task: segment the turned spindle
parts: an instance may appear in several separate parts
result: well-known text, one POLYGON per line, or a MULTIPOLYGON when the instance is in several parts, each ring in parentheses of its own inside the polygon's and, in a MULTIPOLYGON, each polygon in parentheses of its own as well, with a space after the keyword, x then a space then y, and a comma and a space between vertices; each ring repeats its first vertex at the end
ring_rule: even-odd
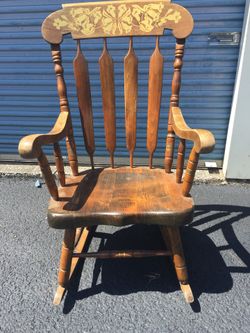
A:
POLYGON ((188 196, 192 186, 194 178, 198 163, 199 155, 195 150, 196 149, 192 148, 187 165, 183 183, 182 192, 184 196, 188 196))
POLYGON ((179 95, 181 84, 181 70, 183 63, 184 47, 185 43, 185 39, 176 39, 175 57, 173 66, 174 68, 174 72, 172 82, 172 92, 170 100, 170 105, 168 123, 168 132, 166 141, 165 162, 165 169, 167 173, 170 173, 172 168, 174 151, 175 138, 175 134, 172 125, 173 125, 171 108, 179 105, 179 95))
POLYGON ((54 151, 55 163, 58 175, 59 183, 60 181, 61 186, 65 186, 65 178, 64 165, 62 156, 60 147, 58 143, 54 143, 54 151))
MULTIPOLYGON (((59 98, 60 108, 61 112, 65 111, 70 113, 67 95, 66 85, 64 79, 62 62, 61 57, 60 44, 51 44, 52 59, 53 59, 57 82, 57 89, 59 98)), ((73 132, 72 121, 70 116, 68 120, 68 125, 66 137, 66 144, 69 162, 72 172, 74 176, 78 175, 78 163, 77 159, 76 148, 73 132)))
POLYGON ((38 157, 38 162, 44 179, 49 191, 51 195, 54 200, 58 200, 58 189, 55 180, 48 162, 47 158, 43 152, 42 150, 40 154, 38 157))

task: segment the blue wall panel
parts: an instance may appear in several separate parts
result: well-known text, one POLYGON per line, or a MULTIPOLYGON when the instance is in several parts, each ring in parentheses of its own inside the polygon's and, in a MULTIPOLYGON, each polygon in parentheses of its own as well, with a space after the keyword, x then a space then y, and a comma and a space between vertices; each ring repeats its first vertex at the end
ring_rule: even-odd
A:
MULTIPOLYGON (((53 11, 61 8, 61 0, 43 1, 36 2, 29 0, 15 0, 9 1, 1 0, 0 5, 0 158, 6 158, 6 154, 17 154, 17 147, 19 139, 24 135, 34 133, 42 133, 48 131, 56 118, 59 108, 54 75, 49 46, 41 37, 40 26, 45 17, 53 11)), ((223 160, 223 156, 235 78, 239 48, 235 46, 210 46, 208 42, 208 35, 212 32, 240 32, 242 28, 245 0, 227 1, 223 0, 193 1, 188 0, 176 2, 187 7, 193 15, 195 22, 195 30, 187 42, 184 61, 181 97, 181 106, 188 124, 192 127, 206 128, 212 130, 216 137, 217 144, 213 153, 208 156, 209 159, 223 160)), ((154 47, 155 38, 135 38, 135 48, 139 61, 139 84, 137 146, 135 155, 139 157, 147 157, 146 144, 147 86, 149 58, 154 47)), ((100 39, 83 41, 82 48, 89 62, 91 87, 93 99, 94 121, 96 140, 96 156, 107 156, 105 148, 98 62, 102 47, 100 39)), ((128 47, 128 38, 114 38, 108 40, 109 50, 115 62, 117 122, 118 127, 116 156, 128 156, 125 145, 123 81, 123 59, 128 47)), ((164 84, 160 122, 160 130, 158 145, 155 156, 163 158, 164 154, 170 88, 172 75, 172 65, 174 54, 174 39, 168 31, 165 36, 161 38, 160 44, 165 61, 164 84)), ((62 45, 65 76, 68 88, 68 94, 72 113, 78 152, 82 156, 86 155, 84 148, 78 112, 72 64, 75 52, 75 42, 67 35, 62 45)))

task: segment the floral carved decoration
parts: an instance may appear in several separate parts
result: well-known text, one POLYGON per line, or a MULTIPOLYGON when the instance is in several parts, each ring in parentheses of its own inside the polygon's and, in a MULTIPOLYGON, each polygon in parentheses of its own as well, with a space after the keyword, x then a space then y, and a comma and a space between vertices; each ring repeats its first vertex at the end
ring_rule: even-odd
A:
POLYGON ((59 30, 65 28, 73 32, 79 32, 87 36, 94 34, 97 29, 108 35, 125 34, 129 34, 133 28, 136 28, 143 32, 148 33, 152 31, 156 27, 161 27, 168 21, 173 21, 176 25, 181 19, 181 15, 179 11, 169 8, 163 16, 164 3, 152 3, 141 6, 133 3, 129 7, 125 4, 121 4, 117 6, 109 5, 103 8, 99 6, 92 9, 83 7, 77 8, 72 8, 69 10, 69 14, 62 15, 53 21, 53 26, 59 30))

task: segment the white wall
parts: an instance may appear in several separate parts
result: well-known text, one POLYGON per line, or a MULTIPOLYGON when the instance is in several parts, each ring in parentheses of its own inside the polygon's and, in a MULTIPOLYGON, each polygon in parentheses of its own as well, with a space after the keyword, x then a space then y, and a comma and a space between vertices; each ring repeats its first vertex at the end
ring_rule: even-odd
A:
POLYGON ((227 138, 223 166, 223 171, 226 178, 230 179, 250 179, 250 0, 246 0, 246 6, 243 27, 240 53, 233 100, 227 138))

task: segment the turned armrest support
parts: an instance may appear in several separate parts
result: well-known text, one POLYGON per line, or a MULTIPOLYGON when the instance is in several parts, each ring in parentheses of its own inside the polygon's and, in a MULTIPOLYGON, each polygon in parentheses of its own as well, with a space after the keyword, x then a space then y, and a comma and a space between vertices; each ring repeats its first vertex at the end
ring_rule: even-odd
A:
POLYGON ((29 135, 24 137, 20 140, 18 148, 20 156, 27 159, 34 158, 38 158, 42 153, 41 147, 44 145, 53 144, 57 142, 66 136, 69 114, 68 112, 61 112, 58 117, 54 126, 50 132, 46 134, 37 134, 29 135))
POLYGON ((176 107, 172 107, 171 112, 172 110, 172 115, 173 127, 175 134, 181 138, 181 139, 193 141, 194 144, 189 157, 184 178, 182 188, 182 192, 184 196, 188 196, 192 186, 196 171, 198 163, 200 153, 208 153, 212 151, 215 145, 215 141, 214 137, 212 133, 206 130, 200 129, 192 129, 188 127, 184 119, 180 108, 176 107))
POLYGON ((209 131, 202 129, 191 129, 186 123, 184 119, 180 108, 178 107, 172 107, 171 112, 172 110, 172 115, 173 127, 175 134, 182 139, 184 139, 189 140, 194 142, 194 148, 196 152, 196 153, 200 154, 201 153, 208 153, 212 151, 215 145, 215 139, 212 133, 209 131))

